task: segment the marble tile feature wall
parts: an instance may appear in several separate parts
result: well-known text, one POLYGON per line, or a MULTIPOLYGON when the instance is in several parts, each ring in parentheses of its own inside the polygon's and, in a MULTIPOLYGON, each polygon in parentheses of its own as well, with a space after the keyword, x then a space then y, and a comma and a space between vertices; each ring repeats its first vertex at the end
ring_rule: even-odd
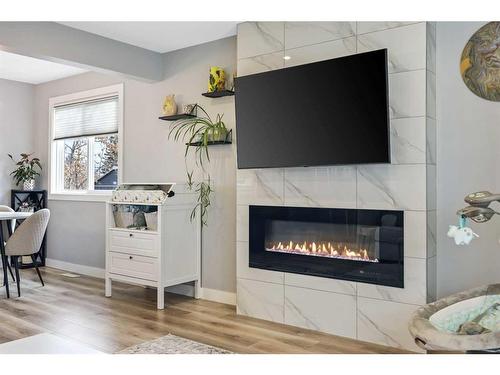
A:
POLYGON ((397 32, 391 29, 387 29, 359 35, 357 38, 357 52, 365 52, 384 48, 388 48, 388 65, 389 73, 406 72, 421 69, 425 69, 426 65, 426 52, 425 54, 426 45, 425 41, 426 35, 425 29, 426 23, 418 23, 398 28, 397 32))
POLYGON ((436 272, 437 272, 437 241, 436 237, 437 229, 437 220, 436 216, 437 202, 436 159, 436 147, 437 143, 436 112, 436 22, 429 22, 425 25, 427 29, 426 36, 426 141, 426 193, 427 215, 427 275, 427 302, 432 302, 436 300, 437 292, 436 272))
POLYGON ((284 202, 286 206, 315 207, 323 207, 356 208, 356 167, 318 167, 316 168, 288 168, 284 170, 284 202))
POLYGON ((422 22, 247 22, 238 26, 238 76, 267 71, 384 48, 388 48, 390 125, 392 164, 377 165, 241 170, 237 171, 237 255, 238 313, 246 315, 386 345, 419 351, 407 330, 407 322, 411 314, 420 306, 435 298, 435 261, 436 257, 435 234, 435 144, 435 24, 422 22), (404 210, 405 230, 405 288, 396 288, 257 269, 248 267, 248 207, 253 204, 310 207, 326 207, 404 210))
POLYGON ((334 40, 341 40, 356 35, 356 22, 286 22, 284 29, 285 49, 296 48, 334 40))

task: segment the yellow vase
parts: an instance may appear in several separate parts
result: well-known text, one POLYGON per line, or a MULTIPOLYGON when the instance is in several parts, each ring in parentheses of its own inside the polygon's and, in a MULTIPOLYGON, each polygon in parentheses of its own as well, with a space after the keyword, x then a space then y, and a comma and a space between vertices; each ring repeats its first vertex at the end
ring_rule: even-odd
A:
POLYGON ((177 105, 174 98, 175 94, 172 94, 167 96, 166 95, 163 107, 163 112, 164 116, 171 116, 177 114, 177 105))
POLYGON ((208 92, 210 92, 221 91, 225 89, 225 71, 220 67, 214 66, 210 68, 210 73, 208 85, 208 92))

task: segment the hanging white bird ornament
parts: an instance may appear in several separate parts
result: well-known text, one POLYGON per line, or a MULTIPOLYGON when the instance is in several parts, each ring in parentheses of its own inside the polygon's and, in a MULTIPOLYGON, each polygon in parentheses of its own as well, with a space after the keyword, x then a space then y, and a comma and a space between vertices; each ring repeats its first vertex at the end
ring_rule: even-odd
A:
POLYGON ((466 226, 466 218, 461 217, 459 221, 459 226, 451 225, 450 224, 447 236, 454 239, 456 245, 469 245, 474 237, 479 237, 472 229, 466 226))

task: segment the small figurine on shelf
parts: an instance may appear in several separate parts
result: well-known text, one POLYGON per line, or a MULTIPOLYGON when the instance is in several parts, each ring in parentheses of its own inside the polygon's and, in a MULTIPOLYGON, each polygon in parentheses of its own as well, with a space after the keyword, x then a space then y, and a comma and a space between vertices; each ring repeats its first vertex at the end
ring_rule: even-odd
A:
POLYGON ((235 83, 237 76, 236 72, 233 72, 232 79, 231 83, 230 81, 229 89, 230 91, 234 91, 235 89, 235 83))
POLYGON ((165 96, 165 100, 163 106, 163 115, 166 116, 172 116, 177 114, 177 105, 174 98, 176 96, 173 94, 165 96))
POLYGON ((19 212, 34 212, 34 206, 30 205, 31 204, 27 202, 23 202, 20 206, 19 208, 19 212))
POLYGON ((225 70, 220 67, 214 66, 210 68, 210 73, 208 85, 208 92, 212 92, 221 91, 225 90, 225 70))
POLYGON ((183 106, 183 114, 192 115, 196 115, 196 110, 197 104, 195 103, 191 103, 193 104, 187 104, 183 106))

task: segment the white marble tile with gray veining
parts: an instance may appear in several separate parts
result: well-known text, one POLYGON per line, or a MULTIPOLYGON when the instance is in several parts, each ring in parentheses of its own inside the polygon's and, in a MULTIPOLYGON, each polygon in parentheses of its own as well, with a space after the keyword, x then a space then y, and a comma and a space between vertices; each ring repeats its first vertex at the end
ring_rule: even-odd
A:
POLYGON ((249 205, 237 205, 236 217, 237 241, 248 241, 249 237, 249 205))
POLYGON ((349 37, 343 39, 317 44, 286 50, 285 53, 286 58, 285 65, 287 67, 305 64, 320 61, 331 59, 353 54, 356 52, 356 37, 349 37))
POLYGON ((285 22, 285 49, 300 47, 318 43, 340 39, 356 35, 355 34, 356 22, 285 22))
POLYGON ((374 165, 358 166, 357 191, 357 208, 382 209, 426 210, 426 164, 420 165, 374 165))
POLYGON ((436 117, 436 81, 435 74, 427 70, 426 97, 426 116, 435 119, 436 117))
POLYGON ((427 231, 426 235, 427 241, 427 257, 429 258, 433 257, 437 255, 437 214, 436 210, 430 210, 426 212, 427 220, 427 231))
POLYGON ((246 22, 238 24, 237 39, 237 55, 238 59, 276 52, 284 49, 284 22, 246 22))
POLYGON ((311 167, 309 168, 291 168, 285 169, 285 205, 291 205, 302 206, 325 207, 350 208, 356 208, 356 167, 311 167))
POLYGON ((427 219, 425 211, 410 211, 408 210, 404 212, 404 255, 408 257, 419 258, 425 259, 427 257, 426 250, 426 233, 427 229, 426 220, 427 219))
MULTIPOLYGON (((335 293, 352 295, 356 295, 356 283, 351 281, 340 280, 314 276, 290 273, 285 273, 285 277, 284 282, 286 285, 318 290, 335 293)), ((307 290, 303 292, 307 293, 307 290)))
POLYGON ((426 113, 426 70, 417 70, 408 72, 394 73, 389 75, 389 94, 390 114, 391 118, 424 117, 426 113))
POLYGON ((399 348, 421 352, 423 351, 415 345, 413 338, 408 331, 408 323, 413 313, 417 310, 419 306, 359 297, 358 296, 357 313, 357 336, 358 340, 366 341, 399 348))
POLYGON ((427 165, 426 175, 427 183, 426 192, 427 210, 436 210, 437 206, 437 171, 435 165, 427 165))
POLYGON ((301 288, 289 286, 285 286, 285 290, 284 323, 305 328, 351 338, 356 338, 356 297, 347 295, 314 290, 306 290, 301 288))
POLYGON ((426 23, 418 23, 410 25, 366 34, 359 35, 357 39, 357 53, 364 52, 386 48, 388 49, 388 67, 390 73, 422 69, 426 68, 426 23))
POLYGON ((416 21, 410 22, 389 21, 371 22, 365 21, 357 22, 357 35, 361 34, 379 31, 383 30, 388 29, 403 27, 410 24, 417 23, 416 21))
POLYGON ((355 25, 361 41, 358 46, 347 24, 330 22, 306 23, 289 23, 275 22, 253 22, 239 25, 238 42, 238 76, 252 74, 356 53, 356 49, 365 50, 388 47, 391 71, 410 70, 389 75, 392 157, 394 165, 365 165, 354 167, 334 167, 249 170, 238 170, 237 175, 237 242, 236 257, 238 313, 254 317, 352 337, 362 340, 414 350, 416 347, 406 328, 410 315, 418 306, 398 302, 424 303, 435 294, 435 281, 431 272, 435 267, 435 215, 435 211, 426 211, 429 206, 428 199, 435 200, 435 193, 426 190, 436 183, 432 179, 435 172, 422 163, 435 164, 435 132, 435 122, 430 116, 435 117, 435 92, 428 92, 426 86, 436 86, 431 77, 427 77, 426 70, 431 72, 436 57, 432 53, 433 25, 428 24, 422 55, 421 33, 422 25, 404 22, 360 22, 355 25), (325 278, 248 268, 248 208, 249 204, 384 209, 405 209, 405 269, 405 289, 385 287, 325 278), (407 43, 412 32, 419 41, 407 43))
POLYGON ((237 242, 237 277, 240 278, 260 281, 279 284, 283 284, 284 280, 284 276, 283 272, 274 271, 255 268, 249 267, 249 246, 248 242, 237 242))
POLYGON ((284 174, 282 169, 255 169, 241 170, 241 169, 237 171, 237 204, 240 205, 259 204, 268 205, 283 205, 283 196, 284 174))
POLYGON ((424 117, 416 117, 412 118, 391 119, 391 162, 394 164, 426 164, 426 123, 424 117))
POLYGON ((428 117, 426 119, 426 160, 427 164, 431 164, 436 165, 437 140, 437 135, 436 120, 428 117))
POLYGON ((237 313, 239 314, 280 323, 284 323, 284 286, 282 285, 246 279, 237 279, 237 313))
POLYGON ((238 60, 238 76, 242 76, 264 72, 283 68, 284 66, 283 52, 274 53, 245 58, 238 60))
POLYGON ((413 304, 426 304, 426 259, 409 258, 405 257, 404 260, 404 288, 391 287, 372 284, 360 283, 357 284, 357 290, 358 296, 374 298, 389 301, 413 304))
POLYGON ((437 298, 437 257, 435 256, 428 259, 427 262, 427 303, 434 302, 437 298))
POLYGON ((427 29, 426 38, 426 61, 427 69, 436 74, 436 22, 426 22, 427 29))

